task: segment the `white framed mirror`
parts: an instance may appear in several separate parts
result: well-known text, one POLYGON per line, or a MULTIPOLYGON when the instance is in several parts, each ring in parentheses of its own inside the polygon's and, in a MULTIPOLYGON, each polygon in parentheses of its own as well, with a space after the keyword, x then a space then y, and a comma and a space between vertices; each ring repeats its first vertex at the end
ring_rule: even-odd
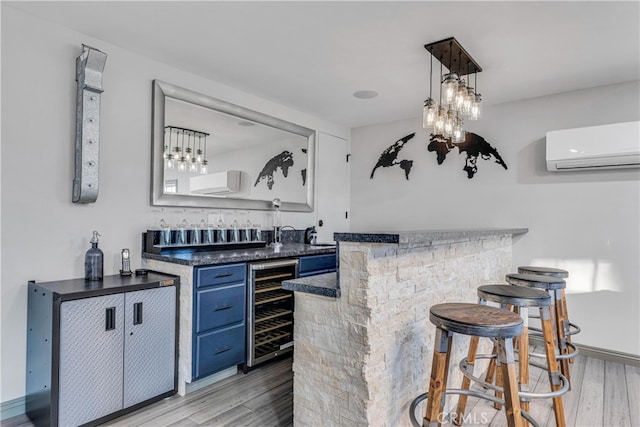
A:
POLYGON ((281 210, 308 212, 313 211, 315 147, 316 131, 274 117, 161 81, 153 80, 152 171, 151 205, 162 206, 271 210, 273 199, 278 198, 282 201, 281 210))

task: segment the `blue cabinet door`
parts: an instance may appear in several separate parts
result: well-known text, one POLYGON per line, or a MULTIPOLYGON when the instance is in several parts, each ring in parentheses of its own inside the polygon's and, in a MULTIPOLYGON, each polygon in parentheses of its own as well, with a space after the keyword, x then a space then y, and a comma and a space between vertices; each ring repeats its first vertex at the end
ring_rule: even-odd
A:
POLYGON ((219 287, 214 287, 196 291, 196 321, 195 328, 197 334, 208 330, 243 321, 245 316, 245 283, 239 283, 237 284, 219 287))
POLYGON ((336 271, 336 254, 323 254, 321 255, 316 255, 300 257, 299 262, 299 277, 304 277, 331 272, 336 271))
POLYGON ((197 288, 227 284, 245 282, 246 278, 246 264, 242 263, 243 264, 233 264, 220 266, 206 267, 200 267, 196 269, 194 273, 195 277, 195 284, 197 288))
POLYGON ((199 334, 196 338, 194 359, 194 379, 198 379, 238 364, 244 363, 245 359, 245 323, 233 326, 219 329, 203 334, 199 334))

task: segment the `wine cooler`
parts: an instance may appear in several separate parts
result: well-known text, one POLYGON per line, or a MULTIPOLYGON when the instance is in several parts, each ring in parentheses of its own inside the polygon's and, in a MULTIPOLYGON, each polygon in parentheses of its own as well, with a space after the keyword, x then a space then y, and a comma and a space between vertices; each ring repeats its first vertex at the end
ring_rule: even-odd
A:
POLYGON ((247 366, 251 367, 285 353, 293 351, 293 315, 294 303, 293 292, 282 289, 281 285, 282 281, 296 278, 298 261, 297 259, 249 264, 249 282, 247 300, 247 331, 247 366))

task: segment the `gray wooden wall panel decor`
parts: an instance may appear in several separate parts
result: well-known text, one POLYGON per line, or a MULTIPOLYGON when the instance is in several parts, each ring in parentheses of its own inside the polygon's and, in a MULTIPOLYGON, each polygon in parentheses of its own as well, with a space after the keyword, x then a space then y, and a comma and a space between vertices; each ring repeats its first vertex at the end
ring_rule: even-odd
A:
POLYGON ((74 176, 72 202, 77 203, 92 203, 97 201, 99 177, 99 137, 100 99, 102 91, 102 75, 106 61, 107 54, 83 44, 83 51, 76 61, 77 100, 76 111, 75 169, 74 176))

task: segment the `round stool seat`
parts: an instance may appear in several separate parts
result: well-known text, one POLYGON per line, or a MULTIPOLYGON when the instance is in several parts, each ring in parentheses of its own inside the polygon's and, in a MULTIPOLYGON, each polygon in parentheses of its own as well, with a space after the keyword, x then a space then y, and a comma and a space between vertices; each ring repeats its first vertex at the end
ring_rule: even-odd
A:
POLYGON ((506 274, 506 281, 512 285, 527 286, 547 290, 557 290, 566 288, 566 283, 563 279, 549 276, 526 274, 506 274))
POLYGON ((536 307, 549 306, 553 305, 553 301, 549 293, 543 290, 532 287, 507 285, 501 284, 481 285, 477 290, 477 294, 479 298, 496 303, 507 304, 522 307, 536 307))
POLYGON ((518 269, 518 273, 523 274, 532 274, 549 276, 559 278, 565 279, 569 277, 568 271, 561 269, 545 267, 533 266, 519 266, 518 269))
POLYGON ((521 335, 523 330, 523 321, 520 316, 512 312, 499 308, 476 304, 464 303, 445 303, 432 306, 430 309, 430 321, 439 328, 446 331, 456 333, 475 336, 495 338, 512 338, 521 335))

